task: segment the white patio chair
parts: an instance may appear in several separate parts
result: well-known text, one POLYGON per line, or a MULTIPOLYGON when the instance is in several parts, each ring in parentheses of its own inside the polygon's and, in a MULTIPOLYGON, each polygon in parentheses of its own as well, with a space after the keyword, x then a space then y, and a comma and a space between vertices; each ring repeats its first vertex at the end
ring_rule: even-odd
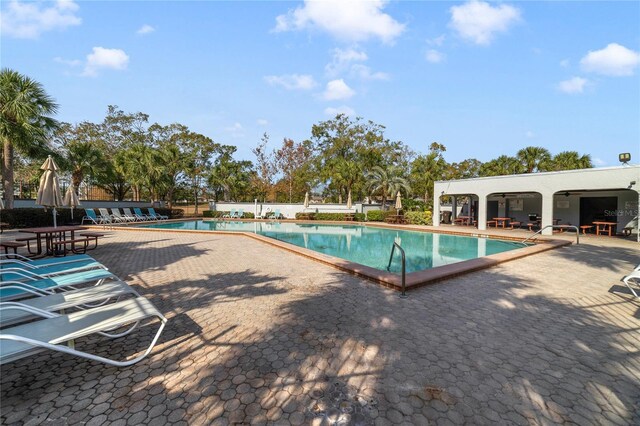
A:
POLYGON ((146 298, 137 298, 63 315, 49 312, 14 302, 0 303, 0 313, 12 310, 21 310, 43 319, 32 322, 0 330, 0 365, 15 361, 45 350, 53 350, 120 367, 134 364, 143 359, 151 352, 166 324, 167 320, 146 298), (130 334, 144 320, 155 317, 160 320, 160 326, 147 349, 140 356, 124 361, 118 361, 90 353, 78 350, 73 347, 75 338, 98 334, 111 338, 119 338, 130 334), (118 333, 113 332, 125 326, 129 327, 125 331, 118 333), (63 346, 66 342, 70 346, 63 346))

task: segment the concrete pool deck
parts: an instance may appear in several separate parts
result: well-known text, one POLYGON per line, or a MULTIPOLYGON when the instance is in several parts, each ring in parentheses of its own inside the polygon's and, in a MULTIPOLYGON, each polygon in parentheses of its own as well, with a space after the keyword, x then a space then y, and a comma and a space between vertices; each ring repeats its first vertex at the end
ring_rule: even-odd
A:
MULTIPOLYGON (((127 368, 115 368, 61 354, 43 353, 1 367, 0 420, 3 424, 250 424, 329 424, 336 422, 359 424, 640 424, 640 302, 631 297, 619 279, 640 261, 639 244, 618 238, 584 237, 581 242, 453 278, 410 292, 408 299, 400 299, 396 292, 315 261, 245 237, 219 234, 161 233, 115 230, 109 232, 92 255, 147 296, 170 321, 157 347, 145 361, 127 368)), ((78 340, 77 347, 115 356, 130 356, 144 347, 154 330, 152 326, 114 343, 101 338, 78 340)))

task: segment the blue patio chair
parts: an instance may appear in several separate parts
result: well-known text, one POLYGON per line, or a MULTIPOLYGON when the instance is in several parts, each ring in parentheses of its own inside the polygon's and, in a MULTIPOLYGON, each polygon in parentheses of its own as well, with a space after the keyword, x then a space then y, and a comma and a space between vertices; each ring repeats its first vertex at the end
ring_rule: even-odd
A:
POLYGON ((233 209, 231 209, 229 213, 223 215, 222 217, 225 218, 235 218, 237 214, 237 210, 233 209))
POLYGON ((148 208, 148 215, 156 220, 168 220, 169 218, 169 217, 165 215, 161 215, 157 213, 156 213, 154 208, 148 208))
POLYGON ((86 215, 82 218, 81 223, 82 224, 86 222, 92 223, 97 225, 102 224, 107 224, 112 222, 109 216, 106 217, 103 215, 98 216, 92 208, 86 208, 85 213, 86 215))
POLYGON ((141 219, 141 220, 146 221, 153 220, 151 217, 145 214, 143 214, 140 208, 134 207, 133 209, 135 213, 135 215, 141 219))

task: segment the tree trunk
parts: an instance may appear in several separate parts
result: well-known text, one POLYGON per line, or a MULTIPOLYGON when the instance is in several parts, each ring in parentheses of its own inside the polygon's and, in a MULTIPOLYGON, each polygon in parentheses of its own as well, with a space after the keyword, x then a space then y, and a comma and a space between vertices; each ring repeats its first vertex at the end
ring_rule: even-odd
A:
POLYGON ((291 177, 289 180, 289 203, 292 203, 292 192, 293 180, 291 177))
POLYGON ((2 173, 5 202, 5 209, 12 209, 14 204, 14 173, 13 168, 14 150, 13 146, 8 139, 5 139, 3 145, 3 156, 2 173))
POLYGON ((194 215, 197 215, 198 213, 198 190, 197 186, 195 187, 194 188, 195 204, 194 211, 194 215))

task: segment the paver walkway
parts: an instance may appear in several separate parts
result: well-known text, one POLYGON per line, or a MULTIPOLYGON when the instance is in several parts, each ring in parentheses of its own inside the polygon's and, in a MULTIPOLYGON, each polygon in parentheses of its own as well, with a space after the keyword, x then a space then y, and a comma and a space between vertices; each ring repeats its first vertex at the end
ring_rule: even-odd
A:
MULTIPOLYGON (((266 424, 636 424, 640 424, 640 303, 631 299, 619 278, 640 261, 637 244, 600 239, 521 259, 413 291, 405 301, 397 293, 332 268, 245 237, 214 235, 113 231, 93 255, 135 286, 170 319, 158 346, 147 360, 128 368, 115 368, 61 354, 44 353, 1 367, 1 424, 266 424)), ((116 357, 130 355, 144 347, 155 328, 148 327, 130 337, 109 344, 106 339, 78 341, 77 347, 116 357)))

